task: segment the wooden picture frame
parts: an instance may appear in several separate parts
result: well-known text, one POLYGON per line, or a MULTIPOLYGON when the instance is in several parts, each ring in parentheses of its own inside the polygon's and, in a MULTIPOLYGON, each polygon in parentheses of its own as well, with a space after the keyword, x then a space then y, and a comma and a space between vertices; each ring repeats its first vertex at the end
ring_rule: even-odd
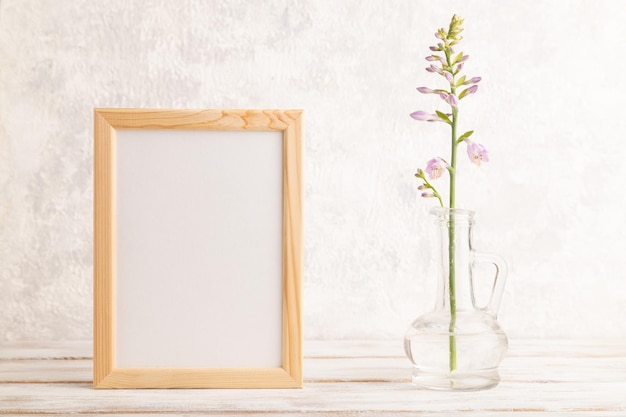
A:
POLYGON ((190 110, 94 109, 94 388, 301 388, 302 382, 301 282, 302 278, 302 110, 190 110), (219 263, 229 258, 226 269, 213 270, 209 257, 219 263), (212 224, 224 225, 223 237, 213 236, 212 224), (226 192, 209 190, 231 180, 226 192), (229 271, 230 266, 250 268, 243 273, 229 271), (258 263, 247 254, 260 252, 258 263), (252 191, 261 196, 250 205, 252 191), (265 182, 254 182, 267 171, 265 182), (191 246, 187 241, 188 235, 197 242, 191 246), (240 200, 226 201, 232 193, 240 200), (252 358, 263 349, 269 353, 252 358), (237 217, 237 210, 243 210, 242 220, 237 217), (189 234, 182 229, 192 223, 189 234), (266 199, 265 189, 274 189, 266 199), (258 227, 274 222, 279 226, 258 227), (257 233, 250 238, 250 227, 257 233), (221 211, 212 212, 216 204, 221 211))

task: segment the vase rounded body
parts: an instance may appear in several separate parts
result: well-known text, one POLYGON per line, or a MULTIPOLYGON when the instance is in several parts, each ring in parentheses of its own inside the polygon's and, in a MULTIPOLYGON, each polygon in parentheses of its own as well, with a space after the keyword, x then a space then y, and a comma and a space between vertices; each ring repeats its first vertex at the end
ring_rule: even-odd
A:
POLYGON ((405 351, 413 366, 412 382, 422 388, 444 390, 480 390, 496 386, 500 381, 498 367, 508 347, 507 337, 497 322, 497 314, 506 276, 506 265, 502 259, 494 255, 475 251, 472 246, 473 212, 465 210, 438 208, 432 210, 438 232, 437 256, 439 265, 437 297, 434 310, 422 315, 414 321, 406 333, 404 343, 405 351), (491 294, 484 306, 477 305, 473 269, 479 263, 491 264, 495 273, 491 294))

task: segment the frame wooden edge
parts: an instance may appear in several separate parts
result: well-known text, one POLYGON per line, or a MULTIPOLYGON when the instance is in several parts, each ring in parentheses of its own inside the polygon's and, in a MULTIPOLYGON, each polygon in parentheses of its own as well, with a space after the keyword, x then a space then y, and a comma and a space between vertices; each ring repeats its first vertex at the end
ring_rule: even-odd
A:
POLYGON ((211 109, 115 109, 95 109, 101 115, 116 129, 173 129, 196 130, 245 130, 268 131, 276 130, 283 131, 298 119, 303 111, 299 110, 250 110, 228 109, 223 110, 211 109))
POLYGON ((177 388, 186 389, 209 388, 298 388, 302 385, 281 368, 188 368, 126 368, 124 369, 114 369, 94 388, 101 389, 126 389, 133 388, 164 389, 177 388))
POLYGON ((111 176, 114 160, 114 129, 106 119, 96 110, 94 114, 94 257, 94 327, 93 331, 94 367, 94 387, 98 386, 111 371, 114 363, 114 310, 113 306, 114 282, 114 191, 114 180, 111 176))
POLYGON ((94 305, 94 388, 301 388, 303 383, 301 296, 303 257, 302 141, 302 110, 177 110, 155 109, 94 109, 94 234, 94 305), (115 266, 114 205, 114 180, 115 129, 152 129, 283 131, 283 293, 282 368, 212 368, 208 369, 166 368, 114 368, 114 270, 115 266))
POLYGON ((283 239, 283 339, 282 359, 283 369, 302 385, 303 378, 302 365, 302 332, 301 303, 301 294, 303 259, 303 217, 302 213, 303 205, 302 182, 302 116, 300 111, 297 118, 284 130, 283 167, 284 171, 283 180, 284 180, 283 239))

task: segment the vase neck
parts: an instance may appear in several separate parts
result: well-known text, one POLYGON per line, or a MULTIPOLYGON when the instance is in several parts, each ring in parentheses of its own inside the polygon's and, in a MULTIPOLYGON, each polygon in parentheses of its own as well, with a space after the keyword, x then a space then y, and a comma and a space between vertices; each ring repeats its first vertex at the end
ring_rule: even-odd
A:
POLYGON ((438 229, 439 245, 438 249, 440 270, 439 275, 436 309, 450 310, 450 303, 455 302, 457 311, 472 310, 476 307, 473 294, 471 274, 472 258, 472 238, 473 212, 466 210, 439 208, 432 211, 436 218, 435 223, 438 229), (454 293, 453 299, 449 296, 454 293))

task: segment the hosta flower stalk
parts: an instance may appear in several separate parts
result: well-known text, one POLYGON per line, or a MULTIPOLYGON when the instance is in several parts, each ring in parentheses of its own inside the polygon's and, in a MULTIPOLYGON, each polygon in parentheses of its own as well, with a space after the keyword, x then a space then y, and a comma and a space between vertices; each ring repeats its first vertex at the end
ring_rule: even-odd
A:
MULTIPOLYGON (((441 27, 434 35, 439 41, 428 49, 433 53, 425 58, 428 63, 427 72, 441 76, 447 84, 446 88, 417 87, 419 93, 437 95, 446 105, 446 111, 437 110, 433 113, 420 110, 409 114, 414 120, 447 123, 451 129, 449 163, 439 156, 428 160, 425 170, 419 169, 415 176, 422 180, 422 184, 417 188, 423 191, 421 196, 427 198, 437 198, 442 208, 444 204, 442 196, 430 181, 438 180, 447 169, 449 177, 448 207, 452 209, 456 207, 457 152, 459 145, 465 144, 470 162, 477 166, 489 161, 487 151, 483 145, 469 140, 474 131, 468 131, 458 136, 459 110, 461 100, 477 92, 481 77, 470 77, 460 74, 470 57, 462 52, 456 52, 455 49, 462 39, 463 19, 454 14, 447 30, 441 27)), ((457 313, 456 300, 456 266, 454 262, 455 256, 455 221, 454 214, 451 210, 448 229, 448 237, 449 305, 450 311, 449 336, 449 368, 451 373, 455 371, 457 364, 457 356, 455 330, 457 313)))

